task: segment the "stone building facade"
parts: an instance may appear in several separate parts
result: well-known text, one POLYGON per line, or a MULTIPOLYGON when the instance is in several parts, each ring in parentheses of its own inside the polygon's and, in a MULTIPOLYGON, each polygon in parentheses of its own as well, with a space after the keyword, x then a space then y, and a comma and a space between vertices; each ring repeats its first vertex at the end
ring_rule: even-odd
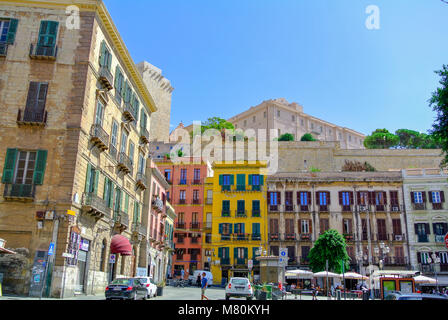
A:
POLYGON ((300 141, 301 137, 307 133, 311 133, 314 137, 320 141, 338 141, 343 149, 364 149, 364 143, 365 135, 348 128, 342 127, 317 118, 304 113, 302 106, 296 103, 290 103, 283 98, 278 99, 268 100, 227 120, 235 125, 235 129, 253 129, 256 131, 264 128, 267 132, 268 141, 272 139, 270 135, 270 129, 278 130, 278 137, 286 133, 290 133, 294 136, 296 141, 300 141))
POLYGON ((141 215, 144 200, 145 160, 148 152, 150 114, 158 110, 110 16, 101 0, 84 0, 75 2, 79 10, 80 28, 68 28, 66 8, 74 1, 61 0, 48 2, 36 1, 0 1, 0 20, 8 22, 7 52, 0 59, 0 102, 3 120, 0 126, 0 165, 3 169, 0 191, 3 196, 0 200, 0 237, 5 238, 12 248, 28 248, 30 252, 30 264, 40 268, 39 261, 49 259, 48 272, 33 273, 28 269, 23 277, 22 294, 35 295, 45 277, 46 287, 45 292, 53 297, 72 296, 77 293, 103 293, 108 280, 119 275, 132 275, 144 260, 140 258, 141 247, 145 247, 148 236, 144 223, 140 229, 132 221, 142 222, 141 215), (118 234, 126 240, 131 249, 121 252, 111 247, 118 234), (115 264, 109 264, 109 253, 117 253, 115 264), (51 243, 55 244, 53 256, 46 256, 51 243))
POLYGON ((414 270, 420 271, 424 275, 435 278, 436 274, 439 286, 448 286, 448 251, 445 245, 444 237, 448 232, 448 205, 446 204, 445 195, 448 191, 448 170, 441 171, 439 168, 428 168, 426 169, 411 169, 403 170, 403 187, 404 199, 407 215, 407 227, 409 234, 409 240, 411 264, 414 270))
POLYGON ((137 64, 137 67, 142 76, 144 83, 148 87, 157 106, 157 111, 151 115, 150 132, 150 141, 154 141, 169 142, 170 128, 171 103, 172 97, 172 93, 174 89, 171 85, 170 81, 162 75, 162 70, 145 61, 137 64))
POLYGON ((384 269, 407 269, 409 265, 409 253, 407 243, 406 218, 403 203, 401 172, 392 172, 292 173, 280 173, 267 178, 267 198, 269 233, 268 238, 271 255, 278 255, 280 248, 288 248, 289 265, 305 268, 309 265, 308 255, 318 237, 327 230, 333 229, 344 235, 347 242, 347 252, 351 259, 351 269, 366 274, 366 266, 370 264, 379 265, 381 259, 384 269), (380 248, 381 242, 391 250, 387 255, 381 250, 377 253, 375 247, 380 248))

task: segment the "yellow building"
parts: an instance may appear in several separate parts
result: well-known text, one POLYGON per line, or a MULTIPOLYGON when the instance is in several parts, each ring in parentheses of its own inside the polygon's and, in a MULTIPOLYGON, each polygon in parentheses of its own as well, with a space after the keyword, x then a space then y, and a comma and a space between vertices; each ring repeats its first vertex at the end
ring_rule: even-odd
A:
POLYGON ((213 275, 213 284, 221 284, 231 277, 242 276, 248 276, 252 279, 256 278, 260 271, 255 257, 259 255, 259 250, 267 250, 267 209, 265 187, 266 178, 265 173, 267 166, 266 162, 254 162, 242 161, 230 163, 217 162, 213 164, 214 176, 206 180, 205 189, 205 196, 207 200, 204 209, 205 225, 204 250, 205 260, 204 267, 209 267, 213 275), (252 259, 253 268, 249 265, 252 259))

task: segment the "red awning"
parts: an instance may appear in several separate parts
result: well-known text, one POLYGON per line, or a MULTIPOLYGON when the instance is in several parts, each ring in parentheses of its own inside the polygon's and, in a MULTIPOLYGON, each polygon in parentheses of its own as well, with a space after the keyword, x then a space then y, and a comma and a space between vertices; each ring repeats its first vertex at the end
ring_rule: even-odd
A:
POLYGON ((121 235, 116 235, 112 237, 111 244, 110 249, 111 247, 111 253, 114 254, 120 254, 124 256, 132 256, 132 246, 128 239, 125 237, 121 235))

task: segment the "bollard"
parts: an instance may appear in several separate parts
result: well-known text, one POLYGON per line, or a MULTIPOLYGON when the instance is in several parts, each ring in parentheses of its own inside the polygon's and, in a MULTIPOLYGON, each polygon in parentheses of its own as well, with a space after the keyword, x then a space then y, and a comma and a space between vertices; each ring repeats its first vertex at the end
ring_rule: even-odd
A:
POLYGON ((2 297, 2 283, 0 283, 0 297, 2 297))

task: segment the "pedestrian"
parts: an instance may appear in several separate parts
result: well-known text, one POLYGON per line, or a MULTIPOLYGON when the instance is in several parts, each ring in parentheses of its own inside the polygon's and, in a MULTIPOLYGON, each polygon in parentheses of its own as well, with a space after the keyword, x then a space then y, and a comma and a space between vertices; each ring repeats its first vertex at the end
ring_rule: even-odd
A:
POLYGON ((202 275, 201 290, 201 300, 204 300, 204 297, 207 300, 209 300, 209 298, 205 296, 205 292, 208 285, 208 279, 206 278, 206 274, 205 271, 202 275))
POLYGON ((312 296, 312 300, 317 300, 316 295, 316 289, 314 285, 315 284, 311 284, 312 296))
POLYGON ((184 280, 184 277, 185 273, 184 269, 181 269, 181 280, 184 280))
POLYGON ((201 287, 201 276, 202 275, 198 274, 197 279, 197 286, 200 287, 201 287))

